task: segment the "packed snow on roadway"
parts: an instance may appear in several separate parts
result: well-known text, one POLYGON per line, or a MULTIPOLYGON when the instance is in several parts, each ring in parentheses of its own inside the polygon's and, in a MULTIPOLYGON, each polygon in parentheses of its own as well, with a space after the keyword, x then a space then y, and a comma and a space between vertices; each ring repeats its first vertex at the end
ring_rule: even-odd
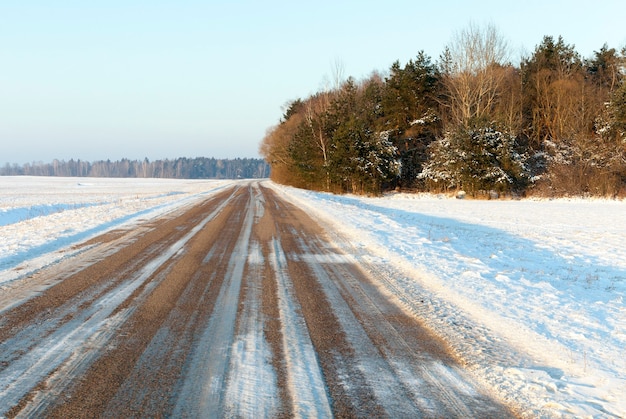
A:
MULTIPOLYGON (((406 311, 422 318, 437 333, 444 338, 475 378, 484 383, 497 397, 520 407, 524 417, 626 417, 626 307, 623 300, 626 289, 626 201, 609 200, 561 199, 555 200, 460 200, 445 196, 392 194, 377 198, 326 194, 285 187, 264 180, 263 184, 305 210, 326 227, 340 248, 373 266, 386 266, 386 280, 379 286, 393 295, 406 311)), ((218 180, 185 180, 0 177, 0 291, 15 281, 27 281, 30 274, 81 250, 74 245, 107 231, 150 220, 214 194, 236 181, 218 180)))

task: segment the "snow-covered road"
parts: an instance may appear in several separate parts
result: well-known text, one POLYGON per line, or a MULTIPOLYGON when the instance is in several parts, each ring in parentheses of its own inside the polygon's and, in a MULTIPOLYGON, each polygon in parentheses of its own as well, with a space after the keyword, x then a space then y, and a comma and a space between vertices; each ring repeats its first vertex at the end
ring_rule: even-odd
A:
MULTIPOLYGON (((626 204, 622 201, 569 199, 555 200, 486 201, 456 200, 441 196, 394 194, 379 198, 329 195, 264 183, 276 193, 297 205, 326 227, 326 235, 343 255, 325 254, 309 249, 302 261, 341 262, 347 257, 376 278, 376 285, 410 316, 426 323, 431 332, 441 337, 477 380, 498 398, 519 406, 523 417, 626 417, 626 366, 623 350, 626 345, 626 307, 622 301, 626 290, 626 204)), ((65 261, 82 261, 72 265, 74 273, 117 251, 146 233, 146 224, 207 199, 233 185, 233 181, 177 181, 146 179, 101 179, 0 177, 0 305, 3 311, 12 310, 61 281, 65 261), (98 246, 92 238, 107 232, 108 247, 98 246), (47 276, 36 274, 45 268, 47 276)), ((281 250, 284 242, 272 234, 262 240, 274 240, 272 250, 263 250, 260 239, 251 236, 246 270, 275 278, 273 283, 245 287, 249 300, 233 341, 233 359, 239 359, 237 376, 226 392, 248 395, 260 386, 249 378, 253 371, 266 378, 272 367, 262 374, 251 367, 269 354, 279 353, 282 360, 288 355, 272 344, 256 352, 247 349, 259 344, 257 322, 254 291, 278 285, 288 253, 281 250), (270 273, 264 273, 268 264, 276 265, 270 273)), ((287 302, 279 308, 278 300, 261 308, 272 317, 288 316, 304 309, 288 301, 293 291, 288 287, 273 290, 287 302)), ((142 356, 143 361, 172 365, 181 359, 172 351, 150 351, 142 356)), ((44 350, 44 336, 51 336, 57 323, 49 322, 30 337, 30 346, 44 350)), ((261 219, 268 208, 263 194, 255 192, 254 219, 261 219)), ((276 387, 263 385, 263 391, 285 398, 287 382, 276 387)), ((270 404, 256 407, 261 412, 277 408, 270 404)), ((238 412, 248 411, 250 405, 239 403, 238 412)), ((320 288, 333 299, 337 292, 320 288)), ((166 339, 167 334, 160 332, 153 339, 166 339)), ((105 333, 88 339, 109 339, 105 333)), ((121 317, 107 320, 114 326, 121 317)), ((287 333, 278 326, 273 333, 287 333)), ((305 239, 298 245, 311 246, 305 239)), ((68 305, 65 316, 73 311, 68 305)))
POLYGON ((159 416, 190 417, 334 417, 508 417, 516 405, 506 406, 499 394, 469 373, 444 341, 407 309, 405 303, 395 296, 381 293, 399 271, 337 237, 333 240, 303 211, 283 199, 283 193, 257 181, 187 185, 191 191, 159 193, 153 206, 131 209, 120 203, 118 216, 91 221, 90 234, 60 226, 58 217, 80 218, 99 205, 75 205, 57 213, 47 213, 1 226, 24 234, 32 223, 66 233, 71 245, 46 247, 35 238, 6 251, 0 276, 0 417, 159 416))

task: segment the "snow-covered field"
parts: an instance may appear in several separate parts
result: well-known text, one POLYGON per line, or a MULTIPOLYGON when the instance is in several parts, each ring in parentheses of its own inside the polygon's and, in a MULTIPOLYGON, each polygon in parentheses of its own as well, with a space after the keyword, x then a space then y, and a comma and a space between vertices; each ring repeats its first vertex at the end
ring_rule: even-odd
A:
POLYGON ((213 180, 203 181, 152 179, 118 179, 39 177, 0 177, 0 292, 3 283, 27 276, 33 271, 72 254, 72 245, 125 224, 154 218, 175 209, 192 203, 232 182, 213 180))
MULTIPOLYGON (((406 310, 426 319, 429 325, 446 339, 471 372, 503 399, 518 403, 527 417, 626 417, 626 308, 622 302, 626 289, 626 203, 621 201, 575 200, 470 201, 430 195, 393 195, 377 198, 331 195, 266 184, 304 209, 329 228, 338 245, 373 267, 385 270, 387 280, 381 284, 406 310)), ((0 177, 0 288, 18 278, 26 278, 30 272, 72 254, 72 245, 125 224, 153 218, 219 190, 233 181, 184 181, 180 180, 0 177)))

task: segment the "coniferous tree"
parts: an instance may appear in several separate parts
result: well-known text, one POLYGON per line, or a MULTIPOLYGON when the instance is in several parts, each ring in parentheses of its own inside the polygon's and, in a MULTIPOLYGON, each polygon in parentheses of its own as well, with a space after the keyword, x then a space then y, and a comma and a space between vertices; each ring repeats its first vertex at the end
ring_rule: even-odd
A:
POLYGON ((437 115, 437 99, 440 89, 440 80, 437 68, 423 51, 419 51, 415 61, 411 60, 402 68, 397 60, 390 68, 390 75, 386 79, 382 99, 382 115, 383 122, 380 126, 380 130, 398 150, 401 169, 399 179, 399 186, 407 188, 415 188, 418 175, 427 156, 426 149, 439 133, 441 129, 440 124, 441 120, 437 115))
POLYGON ((522 191, 529 180, 530 172, 527 165, 528 157, 520 148, 516 138, 509 134, 499 131, 493 127, 487 127, 480 124, 467 128, 461 127, 432 144, 430 148, 431 156, 420 175, 433 189, 443 191, 452 189, 463 190, 473 195, 492 190, 500 192, 522 191))

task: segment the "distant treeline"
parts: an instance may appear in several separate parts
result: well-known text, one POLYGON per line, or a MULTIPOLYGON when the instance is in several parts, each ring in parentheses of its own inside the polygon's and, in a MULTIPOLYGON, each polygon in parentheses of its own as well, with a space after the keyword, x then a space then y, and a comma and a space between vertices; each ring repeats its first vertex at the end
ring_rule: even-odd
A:
POLYGON ((54 159, 51 163, 35 162, 22 165, 7 163, 0 171, 1 176, 53 176, 76 177, 104 177, 127 178, 166 178, 189 179, 226 179, 249 178, 264 178, 269 176, 269 165, 262 159, 249 158, 221 159, 199 157, 195 158, 183 158, 149 161, 147 158, 143 160, 134 160, 124 159, 116 161, 100 161, 90 162, 72 159, 68 161, 54 159))
POLYGON ((619 50, 604 45, 589 58, 582 57, 560 37, 547 36, 518 65, 509 61, 509 48, 493 26, 482 28, 471 25, 456 35, 435 63, 423 52, 403 66, 395 61, 386 73, 374 73, 364 80, 344 79, 338 71, 333 77, 335 83, 308 97, 289 102, 279 124, 269 130, 261 145, 261 153, 272 166, 271 177, 275 181, 300 187, 336 192, 375 193, 396 188, 435 192, 463 190, 472 195, 491 195, 490 191, 517 194, 626 196, 626 48, 619 50))

